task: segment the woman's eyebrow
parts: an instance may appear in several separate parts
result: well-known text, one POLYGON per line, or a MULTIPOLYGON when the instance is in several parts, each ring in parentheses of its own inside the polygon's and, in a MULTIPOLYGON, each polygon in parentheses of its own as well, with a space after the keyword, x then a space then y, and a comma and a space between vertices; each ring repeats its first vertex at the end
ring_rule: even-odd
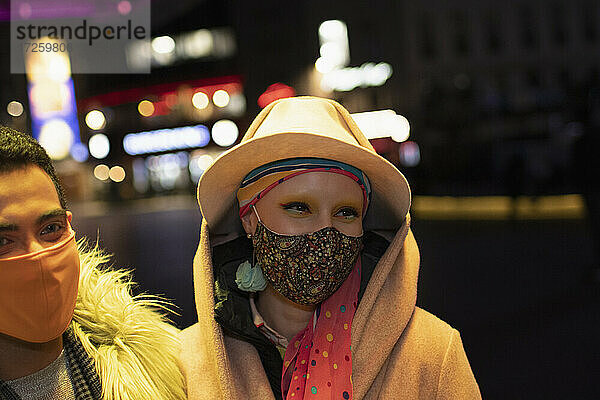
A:
POLYGON ((61 217, 66 218, 67 214, 65 210, 61 208, 57 208, 57 209, 52 210, 45 213, 40 216, 36 221, 37 224, 40 224, 50 219, 57 217, 61 217))

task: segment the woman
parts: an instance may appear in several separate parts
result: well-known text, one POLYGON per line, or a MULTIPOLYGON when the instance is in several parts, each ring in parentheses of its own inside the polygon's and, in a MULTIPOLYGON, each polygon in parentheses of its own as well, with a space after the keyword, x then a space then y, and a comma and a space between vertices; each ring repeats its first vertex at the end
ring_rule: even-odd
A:
POLYGON ((184 331, 182 360, 190 399, 477 399, 481 397, 456 330, 415 306, 419 253, 409 227, 410 189, 400 171, 376 153, 345 109, 334 101, 311 97, 282 99, 269 105, 256 117, 240 144, 223 154, 205 172, 198 185, 198 201, 204 218, 194 268, 198 323, 184 331))

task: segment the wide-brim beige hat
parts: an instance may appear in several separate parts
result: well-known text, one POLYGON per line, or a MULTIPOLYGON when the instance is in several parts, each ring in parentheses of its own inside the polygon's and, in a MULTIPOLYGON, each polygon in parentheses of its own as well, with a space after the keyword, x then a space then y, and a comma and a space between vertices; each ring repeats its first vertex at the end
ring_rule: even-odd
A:
POLYGON ((255 168, 277 160, 301 157, 316 157, 344 162, 361 170, 368 176, 372 190, 372 198, 363 226, 375 229, 392 229, 403 222, 410 208, 410 190, 406 179, 394 165, 376 153, 373 147, 360 130, 346 109, 333 100, 308 96, 281 99, 270 104, 258 114, 239 144, 220 155, 199 179, 197 197, 202 215, 213 232, 218 226, 223 233, 232 228, 232 221, 238 220, 236 193, 244 177, 255 168))

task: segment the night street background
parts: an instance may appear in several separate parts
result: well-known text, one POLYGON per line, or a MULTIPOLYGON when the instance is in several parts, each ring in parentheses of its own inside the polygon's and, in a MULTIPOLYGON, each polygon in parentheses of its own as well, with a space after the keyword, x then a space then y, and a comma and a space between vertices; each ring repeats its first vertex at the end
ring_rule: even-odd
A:
POLYGON ((137 293, 160 294, 178 305, 173 321, 182 329, 195 322, 192 268, 201 219, 194 196, 198 179, 215 158, 239 142, 252 120, 271 100, 296 95, 322 96, 337 100, 353 114, 369 113, 363 127, 376 151, 407 176, 413 196, 412 227, 421 252, 418 304, 459 330, 484 399, 600 399, 600 49, 600 0, 410 0, 282 1, 151 0, 95 0, 33 0, 0 0, 0 124, 34 135, 51 153, 73 210, 75 230, 114 254, 113 265, 133 270, 137 293), (12 25, 76 23, 101 16, 121 20, 147 14, 147 42, 85 47, 88 53, 58 52, 41 56, 20 52, 21 41, 11 45, 12 25), (77 69, 88 62, 92 67, 120 65, 122 73, 83 73, 77 69), (144 59, 151 73, 138 73, 129 67, 144 59), (11 71, 11 60, 22 60, 26 73, 11 71))

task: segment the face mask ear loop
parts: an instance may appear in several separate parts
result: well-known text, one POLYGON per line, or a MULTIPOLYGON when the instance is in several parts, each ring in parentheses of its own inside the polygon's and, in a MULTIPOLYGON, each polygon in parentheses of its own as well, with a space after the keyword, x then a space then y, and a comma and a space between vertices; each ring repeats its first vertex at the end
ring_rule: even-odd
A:
POLYGON ((258 222, 259 222, 264 225, 259 215, 256 207, 254 206, 256 205, 252 205, 252 209, 253 208, 258 220, 258 222))
MULTIPOLYGON (((253 243, 252 258, 252 262, 251 264, 254 268, 256 265, 256 252, 254 244, 254 234, 257 234, 256 233, 256 228, 255 231, 250 237, 253 243)), ((252 205, 252 209, 253 208, 258 220, 258 222, 262 224, 262 222, 259 215, 256 207, 254 206, 256 205, 252 205)))

